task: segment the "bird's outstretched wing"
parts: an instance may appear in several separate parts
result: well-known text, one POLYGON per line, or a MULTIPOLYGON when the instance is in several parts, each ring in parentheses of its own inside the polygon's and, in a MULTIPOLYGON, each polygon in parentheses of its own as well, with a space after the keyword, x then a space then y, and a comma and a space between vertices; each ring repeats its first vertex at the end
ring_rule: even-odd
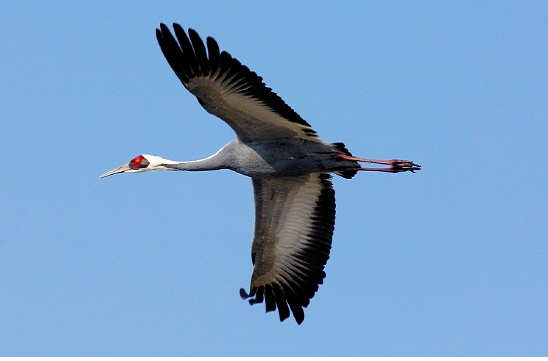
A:
POLYGON ((325 277, 324 268, 329 257, 335 220, 335 195, 329 174, 317 173, 302 176, 262 179, 253 179, 256 214, 254 237, 252 245, 252 260, 254 267, 249 294, 243 290, 240 291, 242 298, 255 297, 250 300, 250 304, 266 302, 266 312, 278 309, 281 322, 289 317, 291 312, 299 325, 304 319, 303 307, 307 306, 325 277))
POLYGON ((188 36, 180 25, 174 24, 175 39, 166 25, 162 24, 156 31, 157 40, 166 59, 187 90, 196 96, 200 104, 210 113, 224 120, 236 133, 239 138, 245 141, 256 141, 295 137, 299 137, 321 142, 309 124, 304 120, 275 93, 262 82, 262 78, 225 51, 220 52, 217 42, 211 37, 207 37, 207 50, 198 34, 192 29, 188 29, 188 36))

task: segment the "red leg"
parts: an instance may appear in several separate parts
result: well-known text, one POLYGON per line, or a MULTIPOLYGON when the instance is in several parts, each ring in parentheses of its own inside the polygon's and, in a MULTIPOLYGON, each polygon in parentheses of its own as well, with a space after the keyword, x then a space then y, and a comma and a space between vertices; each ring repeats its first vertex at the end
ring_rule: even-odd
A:
POLYGON ((395 173, 409 171, 413 172, 421 169, 421 166, 411 161, 405 160, 394 159, 390 160, 378 160, 361 158, 339 153, 334 156, 337 158, 343 160, 361 162, 369 163, 382 164, 389 165, 389 168, 361 168, 358 170, 367 171, 378 171, 395 173))

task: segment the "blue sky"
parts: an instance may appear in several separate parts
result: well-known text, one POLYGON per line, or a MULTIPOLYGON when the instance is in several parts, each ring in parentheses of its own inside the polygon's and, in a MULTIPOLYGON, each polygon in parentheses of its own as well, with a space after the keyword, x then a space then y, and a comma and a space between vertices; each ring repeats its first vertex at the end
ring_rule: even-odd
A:
POLYGON ((548 2, 542 1, 289 2, 216 2, 202 1, 160 2, 4 2, 0 2, 0 161, 0 356, 61 356, 455 356, 548 355, 548 190, 548 2), (234 137, 228 125, 206 113, 179 82, 160 52, 153 32, 160 22, 176 22, 216 38, 220 46, 255 71, 327 141, 343 141, 357 157, 413 159, 424 167, 416 174, 360 174, 352 180, 334 179, 337 196, 337 222, 326 280, 306 310, 306 319, 300 327, 291 319, 281 323, 275 313, 264 314, 264 304, 251 307, 238 296, 239 287, 248 287, 251 274, 250 248, 254 214, 251 181, 230 171, 121 175, 99 180, 98 176, 144 152, 182 161, 208 156, 234 137))

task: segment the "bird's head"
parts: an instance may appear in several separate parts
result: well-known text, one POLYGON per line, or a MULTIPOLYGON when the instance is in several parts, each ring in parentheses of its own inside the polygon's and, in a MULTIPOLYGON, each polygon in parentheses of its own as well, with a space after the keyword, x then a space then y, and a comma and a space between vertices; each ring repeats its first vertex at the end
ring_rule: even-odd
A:
POLYGON ((133 158, 130 162, 112 170, 101 175, 100 178, 103 178, 112 175, 120 173, 129 173, 146 172, 164 170, 173 170, 168 168, 164 164, 169 161, 160 157, 151 155, 143 154, 145 155, 139 155, 133 158))

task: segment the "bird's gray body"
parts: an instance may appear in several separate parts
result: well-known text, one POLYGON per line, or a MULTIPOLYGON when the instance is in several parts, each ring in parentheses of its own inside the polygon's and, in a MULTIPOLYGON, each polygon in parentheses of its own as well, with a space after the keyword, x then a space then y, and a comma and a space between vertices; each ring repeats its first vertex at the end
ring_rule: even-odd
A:
POLYGON ((237 137, 220 149, 217 153, 210 157, 196 162, 184 162, 165 166, 180 170, 196 170, 229 169, 252 178, 265 178, 295 176, 312 173, 334 172, 346 169, 360 169, 358 162, 337 159, 334 155, 343 154, 337 146, 332 144, 296 138, 291 138, 269 141, 244 142, 237 137))

